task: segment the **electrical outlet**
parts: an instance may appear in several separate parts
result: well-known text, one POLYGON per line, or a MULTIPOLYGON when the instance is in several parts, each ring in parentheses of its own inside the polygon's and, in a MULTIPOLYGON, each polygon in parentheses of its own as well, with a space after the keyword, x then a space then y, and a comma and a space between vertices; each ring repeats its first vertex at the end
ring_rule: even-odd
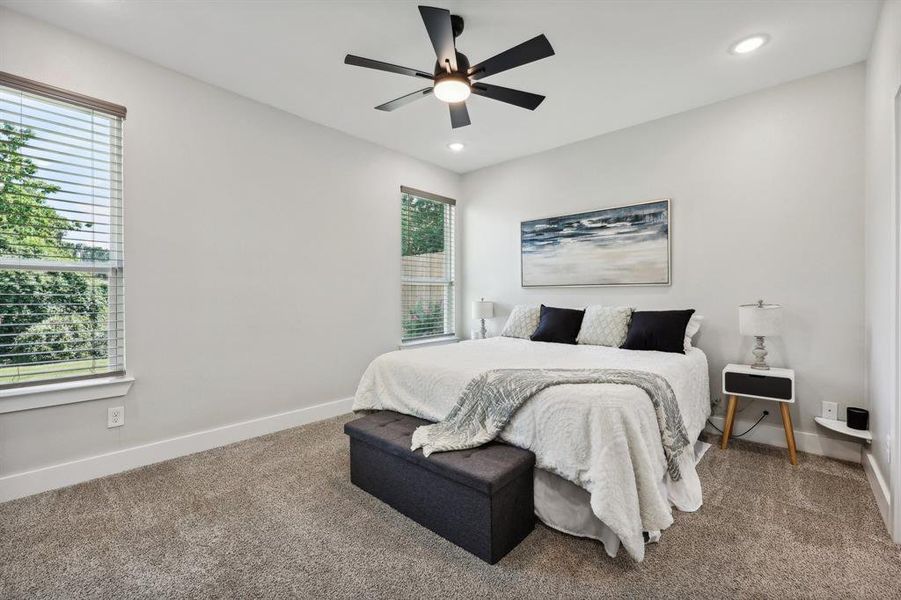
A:
POLYGON ((836 420, 838 412, 838 406, 836 402, 832 402, 822 401, 822 417, 828 419, 836 420))
POLYGON ((125 421, 124 406, 120 406, 118 407, 114 407, 108 408, 108 422, 107 427, 111 428, 123 426, 125 421))

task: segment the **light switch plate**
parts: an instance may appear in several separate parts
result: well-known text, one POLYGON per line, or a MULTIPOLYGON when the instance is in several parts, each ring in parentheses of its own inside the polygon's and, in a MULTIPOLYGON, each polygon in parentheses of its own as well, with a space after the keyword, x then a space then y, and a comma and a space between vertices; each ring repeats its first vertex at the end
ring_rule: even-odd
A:
POLYGON ((836 402, 832 402, 822 401, 822 417, 828 419, 837 420, 838 406, 836 402))

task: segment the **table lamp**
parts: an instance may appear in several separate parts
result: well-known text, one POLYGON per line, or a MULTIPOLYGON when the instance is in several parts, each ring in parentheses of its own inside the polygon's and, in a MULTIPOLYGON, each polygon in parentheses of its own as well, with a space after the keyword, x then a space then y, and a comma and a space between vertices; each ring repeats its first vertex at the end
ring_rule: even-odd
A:
POLYGON ((492 301, 485 301, 483 297, 481 300, 472 302, 472 318, 481 320, 480 339, 485 339, 487 336, 487 332, 485 320, 494 317, 494 306, 492 301))
POLYGON ((756 344, 752 352, 754 354, 755 360, 751 367, 757 369, 766 370, 770 368, 765 359, 767 352, 765 345, 765 337, 781 335, 782 325, 782 306, 777 304, 766 304, 763 300, 759 300, 756 304, 739 305, 739 316, 740 334, 748 336, 755 336, 756 344))

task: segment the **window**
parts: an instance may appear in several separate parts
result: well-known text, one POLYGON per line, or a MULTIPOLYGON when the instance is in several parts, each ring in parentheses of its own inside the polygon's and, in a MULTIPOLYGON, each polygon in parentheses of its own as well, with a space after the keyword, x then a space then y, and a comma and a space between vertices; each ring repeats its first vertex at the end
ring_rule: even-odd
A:
POLYGON ((408 188, 401 187, 402 266, 401 281, 402 303, 402 341, 406 342, 451 336, 455 335, 454 310, 454 218, 455 204, 454 200, 408 188))
POLYGON ((0 389, 46 382, 125 373, 123 306, 122 171, 122 130, 125 108, 0 72, 0 389))

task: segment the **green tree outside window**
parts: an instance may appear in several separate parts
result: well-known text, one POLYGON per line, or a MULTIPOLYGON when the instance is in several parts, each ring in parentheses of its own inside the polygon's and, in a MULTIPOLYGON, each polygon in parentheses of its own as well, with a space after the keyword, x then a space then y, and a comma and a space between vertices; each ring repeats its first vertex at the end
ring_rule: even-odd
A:
MULTIPOLYGON (((104 358, 107 351, 106 341, 108 285, 104 278, 87 273, 61 271, 57 272, 4 269, 0 271, 0 368, 30 363, 104 358)), ((66 233, 87 230, 91 225, 64 218, 47 201, 61 188, 37 178, 38 166, 21 151, 34 136, 30 130, 4 123, 0 130, 0 256, 57 261, 106 260, 109 256, 107 249, 64 241, 66 233)))

